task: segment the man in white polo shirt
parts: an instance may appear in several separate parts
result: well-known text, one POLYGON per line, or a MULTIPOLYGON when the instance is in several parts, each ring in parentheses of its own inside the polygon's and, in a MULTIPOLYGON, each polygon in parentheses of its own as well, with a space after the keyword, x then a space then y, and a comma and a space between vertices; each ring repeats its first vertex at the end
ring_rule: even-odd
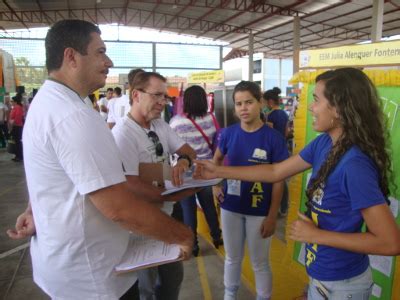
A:
MULTIPOLYGON (((112 62, 105 53, 106 47, 100 36, 100 30, 94 24, 79 20, 63 20, 52 26, 46 37, 46 65, 50 75, 32 102, 23 133, 25 166, 31 209, 26 212, 32 216, 37 230, 31 241, 31 251, 34 280, 52 299, 125 299, 123 295, 136 281, 135 272, 116 276, 113 269, 127 249, 130 231, 141 233, 169 243, 179 244, 185 258, 190 254, 193 238, 190 230, 138 196, 133 194, 127 185, 118 151, 113 138, 104 121, 96 111, 85 105, 83 99, 90 93, 103 86, 112 62)), ((34 232, 33 224, 29 223, 26 232, 34 232)), ((20 224, 17 223, 17 236, 20 224)))
POLYGON ((130 110, 130 106, 129 99, 127 95, 123 95, 120 87, 115 87, 114 90, 114 98, 112 98, 109 102, 108 107, 109 111, 107 121, 109 128, 112 129, 115 124, 124 117, 125 117, 129 110, 130 110))
MULTIPOLYGON (((154 201, 164 202, 162 210, 170 215, 173 209, 173 202, 167 200, 180 200, 186 197, 187 193, 193 194, 194 190, 173 194, 173 199, 167 196, 161 197, 162 189, 153 186, 139 177, 139 163, 167 163, 170 155, 175 154, 179 155, 177 164, 173 169, 180 166, 185 169, 189 168, 196 157, 196 152, 172 130, 170 126, 161 117, 168 99, 166 79, 158 73, 141 71, 137 74, 130 85, 131 108, 127 115, 113 127, 112 132, 121 155, 128 183, 134 187, 134 192, 154 201)), ((178 300, 181 283, 183 279, 183 263, 179 261, 139 271, 139 287, 141 300, 178 300)))

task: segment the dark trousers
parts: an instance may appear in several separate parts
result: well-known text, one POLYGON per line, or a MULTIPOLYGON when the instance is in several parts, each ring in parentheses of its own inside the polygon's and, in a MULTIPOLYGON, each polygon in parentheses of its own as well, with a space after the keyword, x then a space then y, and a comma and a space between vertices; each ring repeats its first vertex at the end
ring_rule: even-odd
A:
POLYGON ((284 183, 284 188, 282 196, 282 199, 280 205, 280 213, 282 214, 286 214, 288 211, 288 204, 289 198, 288 185, 286 181, 284 183))
POLYGON ((135 283, 121 298, 120 296, 120 300, 140 300, 139 293, 138 285, 138 281, 137 279, 135 283))
POLYGON ((3 147, 6 145, 6 142, 9 138, 9 134, 7 125, 4 121, 3 123, 0 123, 0 142, 3 147))
POLYGON ((211 233, 212 240, 217 240, 221 238, 221 232, 213 196, 211 187, 207 187, 193 195, 184 199, 180 203, 183 210, 184 223, 190 227, 193 231, 195 235, 195 246, 197 246, 197 212, 196 195, 204 214, 207 222, 211 233))
POLYGON ((184 274, 184 270, 182 261, 178 261, 138 271, 139 285, 140 296, 141 300, 178 300, 181 284, 183 280, 184 274))
POLYGON ((22 135, 23 127, 21 126, 15 126, 15 124, 12 128, 11 135, 14 141, 15 141, 16 147, 15 158, 18 159, 22 160, 23 158, 23 152, 21 138, 22 140, 22 135))

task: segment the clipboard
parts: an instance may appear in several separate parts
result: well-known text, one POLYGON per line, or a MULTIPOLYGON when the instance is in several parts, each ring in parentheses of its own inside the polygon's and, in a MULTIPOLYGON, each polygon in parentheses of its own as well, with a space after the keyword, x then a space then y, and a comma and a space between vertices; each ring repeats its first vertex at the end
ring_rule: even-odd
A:
POLYGON ((167 162, 162 163, 162 162, 158 163, 139 163, 139 178, 145 182, 154 186, 159 187, 165 187, 165 180, 170 180, 171 178, 171 168, 167 162))

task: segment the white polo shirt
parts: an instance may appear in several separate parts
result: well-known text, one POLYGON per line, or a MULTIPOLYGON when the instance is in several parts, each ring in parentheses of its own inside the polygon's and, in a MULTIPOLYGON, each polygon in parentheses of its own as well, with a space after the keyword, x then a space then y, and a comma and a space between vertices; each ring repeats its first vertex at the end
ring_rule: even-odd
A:
MULTIPOLYGON (((121 156, 124 166, 126 175, 139 176, 139 163, 154 163, 164 159, 168 159, 168 154, 174 154, 178 149, 182 147, 185 143, 170 127, 164 120, 160 119, 152 120, 151 123, 150 130, 156 132, 163 147, 164 152, 163 157, 157 157, 155 153, 155 146, 154 144, 147 135, 148 130, 143 128, 126 116, 112 128, 112 132, 121 156)), ((173 206, 173 202, 164 202, 163 207, 163 211, 170 215, 172 212, 173 206)))
POLYGON ((41 88, 32 103, 23 131, 24 161, 28 187, 36 228, 36 233, 31 242, 31 251, 34 281, 53 299, 117 299, 122 295, 134 284, 137 276, 133 273, 116 276, 113 271, 114 266, 118 263, 126 250, 130 233, 102 215, 85 195, 96 190, 125 181, 121 160, 113 138, 106 124, 97 111, 85 105, 77 93, 65 86, 54 81, 47 80, 41 88))
POLYGON ((109 123, 116 123, 124 117, 125 117, 130 110, 129 97, 126 95, 120 95, 122 96, 118 98, 114 98, 109 101, 109 104, 108 109, 109 109, 107 121, 109 123))

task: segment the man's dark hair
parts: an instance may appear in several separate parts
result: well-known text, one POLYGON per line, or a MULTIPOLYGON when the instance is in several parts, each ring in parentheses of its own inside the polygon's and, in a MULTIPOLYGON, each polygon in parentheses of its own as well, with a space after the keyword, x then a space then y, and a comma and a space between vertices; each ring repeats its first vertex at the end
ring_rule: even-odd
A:
POLYGON ((185 90, 184 95, 183 101, 184 105, 183 109, 189 118, 204 117, 207 113, 208 105, 207 100, 207 96, 205 90, 201 86, 195 85, 190 87, 185 90))
POLYGON ((81 20, 63 20, 54 24, 49 30, 45 38, 46 58, 46 65, 48 72, 60 69, 61 68, 64 56, 64 52, 66 48, 71 48, 83 55, 87 55, 87 47, 91 40, 91 33, 96 33, 101 34, 100 29, 92 23, 81 20))
POLYGON ((109 87, 108 89, 107 87, 107 92, 111 91, 112 93, 114 91, 113 88, 109 87))
POLYGON ((122 91, 120 87, 115 87, 114 89, 114 93, 115 93, 119 96, 121 96, 122 91))

